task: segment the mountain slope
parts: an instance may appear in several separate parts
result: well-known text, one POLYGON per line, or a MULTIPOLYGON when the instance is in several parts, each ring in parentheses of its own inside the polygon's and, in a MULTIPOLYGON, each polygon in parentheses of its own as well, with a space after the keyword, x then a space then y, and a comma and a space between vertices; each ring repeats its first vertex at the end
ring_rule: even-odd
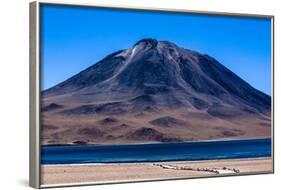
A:
POLYGON ((122 143, 156 141, 160 139, 167 141, 195 140, 204 139, 229 138, 229 134, 236 138, 243 137, 270 136, 270 123, 271 97, 255 89, 212 57, 179 47, 171 42, 163 41, 158 41, 154 39, 143 39, 136 43, 133 47, 113 53, 92 66, 63 82, 42 92, 43 106, 43 125, 58 125, 57 130, 44 130, 43 135, 46 143, 69 143, 77 141, 88 143, 122 143), (92 138, 79 135, 78 128, 93 128, 101 134, 92 138), (114 126, 105 126, 97 121, 109 115, 115 115, 118 121, 114 126), (160 125, 153 125, 153 121, 161 121, 161 118, 169 118, 169 121, 181 121, 180 124, 173 125, 169 124, 167 128, 160 125), (154 135, 150 138, 142 138, 142 132, 153 131, 154 135), (55 109, 45 109, 51 105, 61 105, 55 109), (140 137, 136 137, 139 133, 140 137))

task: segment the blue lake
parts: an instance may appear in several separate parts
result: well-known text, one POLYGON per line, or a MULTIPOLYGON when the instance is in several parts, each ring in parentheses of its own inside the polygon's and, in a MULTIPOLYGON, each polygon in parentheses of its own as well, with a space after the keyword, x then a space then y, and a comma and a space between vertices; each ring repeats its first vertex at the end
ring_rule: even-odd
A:
POLYGON ((175 143, 144 144, 126 145, 100 145, 70 146, 41 146, 41 164, 70 164, 93 163, 122 163, 145 162, 174 161, 185 161, 204 160, 225 159, 244 158, 267 157, 271 156, 271 138, 265 138, 263 139, 251 139, 243 140, 221 141, 210 141, 175 143))

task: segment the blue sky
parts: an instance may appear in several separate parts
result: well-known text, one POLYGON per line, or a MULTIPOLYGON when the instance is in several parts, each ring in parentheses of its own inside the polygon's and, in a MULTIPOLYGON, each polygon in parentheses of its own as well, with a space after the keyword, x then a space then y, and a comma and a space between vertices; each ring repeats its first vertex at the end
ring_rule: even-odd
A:
POLYGON ((51 5, 46 4, 41 6, 41 37, 42 89, 46 89, 59 83, 88 67, 94 64, 109 54, 119 50, 128 48, 141 39, 150 37, 159 40, 167 40, 173 42, 182 47, 200 52, 200 53, 207 54, 215 58, 224 65, 242 78, 256 88, 270 95, 271 93, 271 20, 269 19, 222 16, 215 16, 195 14, 187 14, 154 12, 113 9, 65 6, 51 5))

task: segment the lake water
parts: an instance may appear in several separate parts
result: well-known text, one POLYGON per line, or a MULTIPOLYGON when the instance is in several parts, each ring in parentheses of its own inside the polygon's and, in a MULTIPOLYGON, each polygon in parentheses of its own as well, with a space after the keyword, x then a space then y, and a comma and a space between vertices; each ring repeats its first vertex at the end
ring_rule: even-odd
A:
POLYGON ((232 140, 233 141, 210 141, 175 143, 144 144, 134 145, 119 145, 73 146, 41 146, 41 164, 70 164, 93 163, 124 163, 147 162, 172 161, 184 161, 205 160, 224 159, 243 158, 266 157, 271 157, 271 138, 266 138, 264 139, 232 140))

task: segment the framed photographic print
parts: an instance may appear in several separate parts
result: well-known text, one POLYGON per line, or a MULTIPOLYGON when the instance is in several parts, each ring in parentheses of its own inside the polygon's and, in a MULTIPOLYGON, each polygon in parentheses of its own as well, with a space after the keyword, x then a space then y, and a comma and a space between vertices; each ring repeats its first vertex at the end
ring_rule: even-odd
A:
POLYGON ((32 2, 30 6, 30 185, 37 188, 78 185, 115 183, 241 175, 269 173, 273 173, 273 113, 274 91, 273 70, 273 16, 160 9, 155 8, 115 7, 92 5, 62 4, 43 2, 32 2))

